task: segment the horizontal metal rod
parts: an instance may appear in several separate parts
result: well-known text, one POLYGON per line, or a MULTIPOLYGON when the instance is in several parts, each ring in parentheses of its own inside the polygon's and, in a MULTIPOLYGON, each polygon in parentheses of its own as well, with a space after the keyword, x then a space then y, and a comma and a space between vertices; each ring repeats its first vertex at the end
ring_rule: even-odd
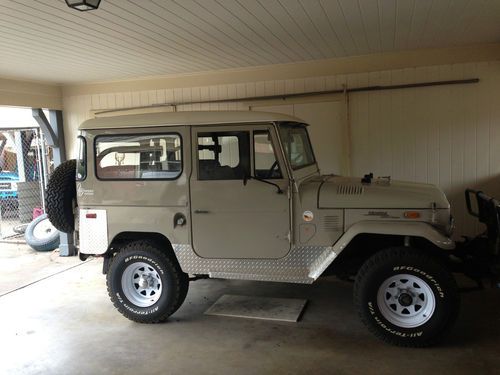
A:
POLYGON ((412 88, 431 87, 448 85, 471 84, 478 83, 480 78, 471 78, 469 79, 424 82, 407 84, 391 85, 382 85, 358 87, 342 89, 321 91, 275 95, 246 97, 214 100, 174 102, 172 103, 157 104, 146 107, 132 107, 102 111, 96 112, 96 115, 101 114, 127 110, 133 110, 147 108, 166 107, 174 107, 183 105, 204 104, 216 104, 254 101, 277 100, 284 100, 295 98, 300 98, 314 96, 320 96, 336 94, 366 92, 372 91, 395 90, 412 88))

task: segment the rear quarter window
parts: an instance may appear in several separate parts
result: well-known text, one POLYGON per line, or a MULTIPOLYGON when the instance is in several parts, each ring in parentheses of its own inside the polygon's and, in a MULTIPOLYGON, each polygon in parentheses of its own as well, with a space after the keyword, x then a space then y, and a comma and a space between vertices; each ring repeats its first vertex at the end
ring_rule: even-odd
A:
POLYGON ((98 136, 95 142, 96 162, 96 177, 102 180, 172 180, 178 178, 182 172, 182 149, 181 138, 179 134, 171 133, 172 134, 128 135, 98 136))
POLYGON ((87 173, 87 150, 86 139, 82 136, 77 137, 78 147, 78 152, 76 160, 76 181, 82 181, 86 179, 87 173))

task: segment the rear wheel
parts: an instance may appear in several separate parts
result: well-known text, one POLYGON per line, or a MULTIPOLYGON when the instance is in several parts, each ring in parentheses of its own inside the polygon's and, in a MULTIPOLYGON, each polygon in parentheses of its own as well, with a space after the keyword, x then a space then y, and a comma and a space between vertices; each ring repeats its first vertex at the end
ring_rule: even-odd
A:
POLYGON ((145 241, 134 241, 124 246, 113 259, 107 274, 107 280, 108 292, 112 301, 121 314, 131 320, 142 323, 156 323, 164 321, 178 309, 186 297, 189 281, 187 275, 183 273, 177 262, 155 244, 145 241))
POLYGON ((416 249, 406 248, 392 248, 377 253, 367 260, 361 268, 356 279, 354 291, 354 300, 361 318, 370 331, 383 340, 394 345, 420 347, 432 345, 437 341, 448 331, 455 321, 459 311, 459 294, 454 278, 447 268, 435 258, 416 249))

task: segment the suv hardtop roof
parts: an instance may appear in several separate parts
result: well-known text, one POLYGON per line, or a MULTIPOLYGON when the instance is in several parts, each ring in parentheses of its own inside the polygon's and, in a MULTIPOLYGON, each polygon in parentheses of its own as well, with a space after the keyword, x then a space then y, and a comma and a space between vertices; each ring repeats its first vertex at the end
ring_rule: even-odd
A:
POLYGON ((134 115, 126 115, 96 118, 85 121, 78 128, 82 130, 120 128, 151 127, 185 125, 218 125, 242 123, 252 123, 273 122, 278 121, 303 123, 303 121, 295 117, 282 114, 250 111, 187 111, 183 112, 170 112, 154 113, 134 115))

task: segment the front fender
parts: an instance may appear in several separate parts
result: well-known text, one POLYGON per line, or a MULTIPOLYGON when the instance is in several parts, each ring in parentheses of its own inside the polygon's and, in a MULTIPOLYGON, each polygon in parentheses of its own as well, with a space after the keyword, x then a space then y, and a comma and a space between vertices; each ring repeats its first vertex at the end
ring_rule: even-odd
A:
POLYGON ((407 222, 385 221, 360 221, 350 227, 338 241, 333 245, 333 251, 338 255, 350 242, 354 237, 360 234, 370 234, 393 235, 416 237, 421 237, 426 239, 438 247, 445 250, 451 250, 455 248, 455 243, 449 237, 445 236, 429 224, 424 222, 407 222))

